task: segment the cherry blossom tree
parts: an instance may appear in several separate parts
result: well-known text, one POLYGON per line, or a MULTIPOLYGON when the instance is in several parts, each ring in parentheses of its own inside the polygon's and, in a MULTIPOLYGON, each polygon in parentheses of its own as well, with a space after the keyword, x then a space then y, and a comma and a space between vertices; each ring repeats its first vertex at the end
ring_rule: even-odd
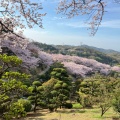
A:
MULTIPOLYGON (((62 13, 68 17, 69 18, 73 18, 71 17, 77 16, 82 14, 83 15, 87 15, 89 16, 87 22, 90 26, 89 28, 91 31, 91 35, 94 36, 98 30, 99 27, 103 18, 105 12, 105 8, 107 4, 108 1, 106 0, 60 0, 58 7, 58 13, 62 13)), ((119 3, 120 3, 120 0, 113 0, 114 2, 119 3)))
MULTIPOLYGON (((35 2, 32 0, 0 0, 0 38, 3 39, 5 39, 6 36, 11 38, 13 39, 13 38, 14 37, 10 37, 10 34, 14 34, 16 37, 14 39, 20 39, 19 38, 26 39, 22 35, 15 32, 16 31, 21 30, 22 33, 23 28, 27 28, 25 27, 31 28, 36 25, 40 27, 40 28, 44 27, 42 25, 42 17, 46 15, 46 13, 40 13, 40 12, 42 9, 42 5, 40 1, 40 0, 35 1, 35 2), (18 38, 16 38, 17 36, 18 38)), ((0 41, 0 52, 2 52, 1 45, 1 39, 0 41)))
POLYGON ((41 2, 38 0, 34 2, 35 1, 29 0, 1 0, 0 3, 0 16, 1 14, 0 23, 0 34, 5 33, 11 33, 16 34, 13 32, 13 28, 15 29, 22 28, 20 29, 25 28, 26 28, 27 25, 30 29, 31 28, 35 25, 37 25, 42 28, 42 17, 46 15, 45 13, 40 13, 40 11, 42 8, 41 2))
MULTIPOLYGON (((28 27, 31 28, 36 25, 38 25, 41 29, 42 27, 42 17, 46 15, 46 13, 40 13, 40 12, 42 9, 42 2, 39 0, 34 1, 32 0, 1 0, 0 3, 0 16, 1 14, 0 23, 0 35, 4 33, 12 33, 17 35, 18 36, 14 31, 14 29, 22 28, 21 29, 28 27)), ((89 26, 90 24, 91 34, 94 35, 96 33, 100 25, 103 18, 103 16, 105 12, 105 7, 107 3, 107 0, 60 0, 59 4, 58 5, 58 10, 57 8, 58 13, 63 13, 69 18, 80 15, 80 14, 85 15, 89 15, 88 22, 89 26)), ((120 3, 120 0, 113 0, 114 2, 119 3, 120 3)))
POLYGON ((12 39, 17 37, 13 33, 10 37, 6 37, 6 39, 1 41, 2 48, 7 47, 9 49, 24 62, 22 62, 22 67, 24 67, 28 69, 30 68, 34 68, 41 67, 41 65, 45 65, 43 73, 47 71, 49 69, 50 65, 57 61, 62 63, 71 74, 74 75, 85 77, 87 75, 95 72, 99 72, 103 74, 108 75, 112 69, 112 71, 120 72, 120 67, 116 66, 112 67, 110 65, 104 64, 92 59, 83 58, 83 57, 74 56, 58 54, 49 54, 43 51, 32 43, 30 43, 28 39, 23 39, 19 37, 16 39, 12 39), (11 37, 11 39, 9 38, 11 37))
POLYGON ((92 74, 93 73, 98 72, 102 74, 108 75, 111 72, 109 71, 113 71, 120 72, 120 67, 116 66, 112 67, 110 65, 104 64, 92 59, 82 58, 84 57, 72 56, 68 55, 56 54, 52 54, 52 57, 54 61, 57 61, 62 63, 72 75, 75 75, 84 77, 88 74, 92 74))
POLYGON ((120 72, 120 67, 116 66, 114 66, 110 69, 113 71, 120 72))
POLYGON ((39 66, 39 63, 46 65, 46 67, 49 67, 53 62, 53 60, 50 54, 46 53, 42 51, 37 47, 34 44, 30 43, 29 39, 25 38, 23 39, 20 37, 15 36, 17 35, 12 34, 8 34, 4 39, 0 38, 1 42, 2 49, 3 48, 7 48, 13 52, 14 54, 15 55, 19 57, 21 60, 22 58, 23 63, 22 61, 22 67, 29 68, 34 68, 39 66))
POLYGON ((80 65, 73 62, 62 62, 67 69, 69 73, 70 72, 73 76, 74 75, 85 77, 87 74, 92 73, 92 69, 83 65, 80 65))

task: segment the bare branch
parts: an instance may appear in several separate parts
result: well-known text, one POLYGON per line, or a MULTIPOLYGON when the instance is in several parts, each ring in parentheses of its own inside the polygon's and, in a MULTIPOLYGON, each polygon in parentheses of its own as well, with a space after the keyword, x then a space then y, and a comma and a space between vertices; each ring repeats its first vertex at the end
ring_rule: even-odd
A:
POLYGON ((0 21, 0 24, 2 28, 1 27, 0 34, 3 34, 3 32, 7 33, 11 33, 17 36, 18 37, 23 38, 21 39, 25 39, 23 37, 19 35, 14 32, 12 32, 14 31, 8 28, 10 27, 8 27, 3 23, 0 21))

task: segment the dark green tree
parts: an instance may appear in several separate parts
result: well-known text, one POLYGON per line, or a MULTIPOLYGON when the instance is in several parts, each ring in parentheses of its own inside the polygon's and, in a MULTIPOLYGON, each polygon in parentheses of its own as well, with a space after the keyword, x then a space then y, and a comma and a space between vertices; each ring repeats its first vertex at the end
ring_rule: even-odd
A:
POLYGON ((2 115, 4 112, 9 112, 11 104, 12 104, 25 95, 28 91, 26 84, 25 86, 24 83, 18 78, 20 77, 20 79, 22 75, 22 80, 23 78, 22 74, 19 74, 20 75, 16 80, 16 77, 15 77, 17 73, 17 77, 18 75, 18 73, 16 72, 11 73, 13 72, 5 72, 0 81, 0 102, 1 106, 0 107, 2 115))
POLYGON ((117 81, 116 83, 118 84, 115 86, 115 91, 114 91, 112 104, 114 109, 119 115, 120 117, 120 78, 117 78, 116 82, 117 81))
POLYGON ((101 77, 102 76, 96 75, 95 76, 87 78, 84 79, 80 84, 79 94, 80 96, 80 103, 81 103, 83 107, 92 107, 95 102, 98 95, 100 83, 101 77))
POLYGON ((31 94, 28 98, 34 106, 34 109, 33 107, 35 113, 36 111, 37 106, 40 106, 43 98, 43 90, 44 90, 42 85, 40 81, 35 81, 33 82, 31 87, 29 87, 29 89, 31 92, 31 94))
POLYGON ((0 55, 0 113, 3 114, 4 114, 4 116, 10 112, 11 108, 10 106, 16 102, 17 102, 17 100, 24 96, 28 91, 27 87, 24 83, 25 80, 29 79, 29 75, 24 74, 17 72, 12 72, 16 70, 17 70, 18 64, 19 66, 22 62, 23 61, 18 58, 19 57, 13 56, 8 56, 4 54, 2 55, 0 55))
POLYGON ((112 105, 112 100, 115 93, 116 86, 118 85, 119 81, 118 79, 108 76, 95 75, 95 76, 85 79, 82 83, 81 81, 79 94, 80 96, 80 101, 83 106, 84 107, 91 106, 92 108, 92 105, 98 105, 101 109, 101 116, 103 116, 112 105))
POLYGON ((53 93, 54 95, 57 91, 54 90, 54 86, 57 82, 59 80, 52 78, 51 79, 44 83, 43 82, 44 92, 44 96, 45 94, 44 100, 47 108, 51 111, 53 111, 56 107, 57 109, 57 103, 56 105, 57 102, 56 97, 53 96, 53 93))
POLYGON ((48 71, 47 71, 43 74, 37 76, 37 78, 43 80, 41 81, 46 81, 51 79, 51 75, 50 74, 53 70, 55 68, 64 68, 65 69, 63 64, 60 63, 60 62, 56 62, 54 63, 49 67, 48 71))
POLYGON ((46 94, 47 96, 46 95, 48 106, 49 108, 52 112, 55 108, 56 110, 59 106, 61 108, 64 103, 68 100, 70 99, 71 83, 71 81, 68 75, 66 70, 63 68, 54 68, 52 72, 51 73, 51 79, 45 83, 44 84, 45 88, 45 92, 48 91, 49 91, 49 95, 47 92, 46 94))
POLYGON ((0 79, 4 73, 11 70, 14 71, 12 70, 19 66, 22 62, 23 61, 16 56, 8 56, 5 54, 1 55, 3 54, 0 54, 0 79))

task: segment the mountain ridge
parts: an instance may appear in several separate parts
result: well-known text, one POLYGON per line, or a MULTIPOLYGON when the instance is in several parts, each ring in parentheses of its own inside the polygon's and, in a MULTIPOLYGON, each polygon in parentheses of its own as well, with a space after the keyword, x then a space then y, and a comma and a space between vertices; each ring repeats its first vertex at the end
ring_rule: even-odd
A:
POLYGON ((80 45, 84 47, 92 48, 104 53, 119 53, 120 55, 120 51, 115 50, 111 49, 98 48, 98 47, 91 46, 85 45, 80 45))
MULTIPOLYGON (((98 48, 90 46, 85 45, 79 46, 63 45, 49 45, 41 43, 36 42, 32 42, 36 45, 42 50, 48 53, 52 53, 57 54, 59 53, 65 55, 69 55, 83 57, 98 60, 96 61, 101 62, 107 64, 113 65, 118 64, 120 63, 120 59, 116 59, 116 58, 116 54, 118 56, 120 56, 120 53, 116 51, 112 50, 111 51, 100 48, 98 48), (104 52, 105 51, 107 52, 104 52)), ((118 58, 120 58, 120 57, 117 57, 118 58)))

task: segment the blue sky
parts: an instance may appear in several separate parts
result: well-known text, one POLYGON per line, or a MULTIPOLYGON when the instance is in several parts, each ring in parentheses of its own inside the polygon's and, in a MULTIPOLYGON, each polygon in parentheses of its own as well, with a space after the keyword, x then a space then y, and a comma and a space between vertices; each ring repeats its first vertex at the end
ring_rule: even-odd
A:
POLYGON ((95 36, 90 36, 89 32, 91 31, 87 30, 87 26, 84 22, 88 19, 87 18, 86 16, 78 16, 71 19, 67 19, 64 15, 56 14, 57 2, 55 1, 51 2, 51 0, 47 1, 44 1, 43 4, 43 8, 42 12, 46 12, 48 14, 44 17, 43 18, 43 25, 44 29, 43 29, 36 27, 33 29, 26 29, 24 32, 25 36, 39 42, 58 45, 58 44, 63 45, 79 45, 84 44, 101 48, 119 50, 120 52, 120 4, 117 4, 113 2, 113 0, 110 1, 112 2, 109 2, 105 10, 107 11, 104 15, 103 20, 99 29, 95 36))

